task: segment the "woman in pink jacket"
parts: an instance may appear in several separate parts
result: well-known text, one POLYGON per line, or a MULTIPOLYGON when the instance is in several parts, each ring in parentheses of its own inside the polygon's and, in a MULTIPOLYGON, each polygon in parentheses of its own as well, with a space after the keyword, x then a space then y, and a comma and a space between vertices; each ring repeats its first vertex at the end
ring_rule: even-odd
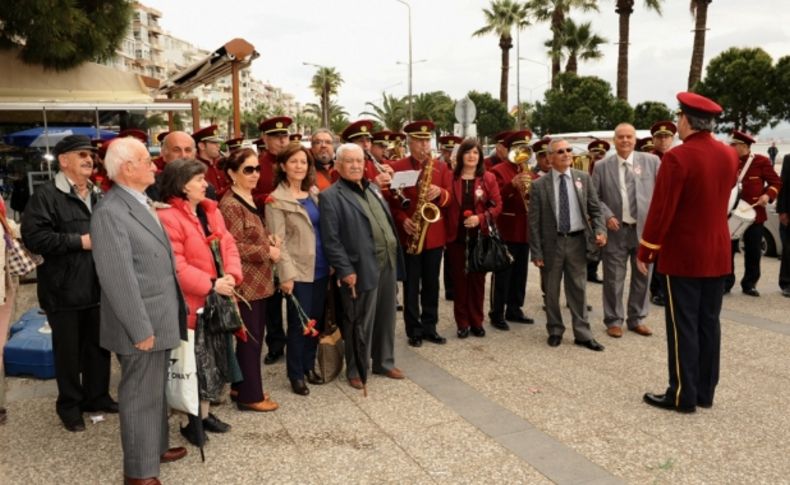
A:
MULTIPOLYGON (((170 207, 158 210, 157 214, 170 240, 176 261, 177 276, 188 307, 187 327, 195 330, 197 322, 197 310, 203 307, 210 291, 226 296, 233 296, 234 287, 242 282, 241 262, 234 238, 228 231, 215 201, 206 198, 205 164, 192 160, 177 160, 166 164, 159 187, 161 197, 170 207), (225 276, 219 277, 208 240, 218 238, 225 276)), ((201 355, 203 344, 209 356, 208 363, 198 358, 198 370, 200 389, 200 416, 203 420, 203 430, 213 432, 227 432, 231 427, 209 412, 209 402, 219 398, 225 383, 230 381, 230 374, 227 370, 227 335, 198 332, 202 337, 196 340, 196 354, 201 355), (219 343, 210 339, 223 339, 219 343), (223 353, 212 349, 225 349, 223 353)), ((200 436, 193 422, 181 429, 182 434, 192 443, 196 445, 205 441, 205 436, 200 436)))

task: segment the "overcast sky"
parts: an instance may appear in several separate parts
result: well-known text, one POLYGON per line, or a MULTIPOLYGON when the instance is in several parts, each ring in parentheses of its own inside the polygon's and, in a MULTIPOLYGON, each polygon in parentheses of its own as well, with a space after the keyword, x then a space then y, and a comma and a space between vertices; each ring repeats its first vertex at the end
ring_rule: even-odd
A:
MULTIPOLYGON (((335 67, 345 79, 337 100, 355 120, 369 100, 380 104, 382 91, 402 97, 408 93, 408 18, 406 6, 395 0, 232 0, 226 1, 190 0, 187 12, 183 2, 172 0, 149 0, 142 2, 162 12, 161 26, 172 34, 212 51, 234 37, 241 37, 252 43, 261 55, 251 66, 255 77, 291 92, 302 103, 317 101, 308 86, 316 68, 302 62, 335 67)), ((499 98, 500 52, 496 36, 474 37, 470 34, 485 24, 482 9, 491 5, 487 0, 410 0, 413 44, 413 93, 442 90, 457 100, 471 90, 486 91, 499 98)), ((675 108, 675 93, 686 89, 693 36, 693 21, 686 0, 663 0, 663 16, 645 9, 643 0, 638 0, 631 19, 629 101, 632 106, 647 100, 660 100, 675 108)), ((716 0, 709 5, 705 63, 729 47, 763 47, 775 60, 790 53, 790 15, 787 0, 716 0)), ((548 82, 548 59, 543 44, 550 36, 549 25, 541 22, 521 31, 521 56, 532 61, 521 61, 521 100, 541 99, 548 82)), ((592 20, 593 30, 609 40, 603 47, 604 59, 580 63, 579 74, 600 76, 615 88, 616 80, 618 18, 614 10, 615 0, 600 0, 600 13, 571 12, 571 17, 578 22, 592 20)), ((511 50, 510 107, 516 104, 516 48, 511 50)))

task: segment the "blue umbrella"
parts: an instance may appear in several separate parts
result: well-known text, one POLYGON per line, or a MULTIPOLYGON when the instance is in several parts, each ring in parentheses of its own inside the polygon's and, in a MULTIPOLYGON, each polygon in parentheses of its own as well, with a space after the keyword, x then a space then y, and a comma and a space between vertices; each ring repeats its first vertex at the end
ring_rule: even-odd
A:
MULTIPOLYGON (((37 127, 8 134, 4 138, 6 144, 24 147, 52 147, 62 138, 69 135, 83 135, 95 140, 97 136, 97 130, 93 127, 82 127, 75 126, 71 127, 48 127, 45 134, 45 127, 37 127)), ((105 140, 117 137, 117 133, 106 130, 99 130, 98 134, 101 139, 105 140)))

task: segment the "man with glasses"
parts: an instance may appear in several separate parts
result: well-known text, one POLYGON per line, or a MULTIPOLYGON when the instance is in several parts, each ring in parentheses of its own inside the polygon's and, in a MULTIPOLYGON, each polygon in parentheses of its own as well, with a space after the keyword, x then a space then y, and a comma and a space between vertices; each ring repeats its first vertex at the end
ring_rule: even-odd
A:
POLYGON ((647 275, 649 266, 659 255, 658 270, 665 275, 667 344, 669 368, 669 385, 664 393, 646 393, 642 398, 650 406, 686 413, 695 412, 696 406, 711 407, 719 375, 720 333, 720 314, 724 289, 724 278, 731 270, 729 230, 726 217, 730 192, 737 180, 738 158, 734 150, 712 137, 716 117, 723 111, 714 101, 697 94, 685 92, 676 95, 681 107, 677 125, 679 136, 685 142, 663 155, 661 169, 656 178, 653 199, 647 215, 637 256, 637 267, 642 274, 647 275))
POLYGON ((23 214, 21 232, 24 243, 29 250, 44 257, 44 263, 39 267, 37 287, 39 303, 46 313, 51 327, 58 395, 56 402, 56 411, 66 429, 73 432, 84 431, 83 411, 118 413, 118 404, 109 396, 110 353, 99 346, 99 313, 100 291, 93 260, 90 226, 93 211, 102 196, 102 191, 89 180, 93 170, 93 148, 88 136, 70 135, 59 141, 53 151, 60 170, 51 182, 39 186, 29 201, 23 214))
POLYGON ((606 230, 601 215, 598 197, 589 175, 585 172, 571 168, 573 158, 572 149, 566 140, 554 139, 549 144, 548 151, 552 166, 551 172, 533 182, 530 194, 529 215, 529 243, 532 263, 540 269, 544 285, 548 335, 547 344, 554 348, 561 344, 565 328, 562 318, 560 304, 560 283, 565 279, 565 294, 572 317, 574 343, 594 351, 601 351, 605 348, 595 340, 590 327, 585 299, 587 253, 595 250, 594 246, 603 247, 607 241, 606 230))
POLYGON ((310 151, 315 161, 316 175, 316 184, 321 192, 326 189, 337 179, 333 167, 334 163, 334 136, 331 131, 325 128, 321 128, 312 133, 310 151))

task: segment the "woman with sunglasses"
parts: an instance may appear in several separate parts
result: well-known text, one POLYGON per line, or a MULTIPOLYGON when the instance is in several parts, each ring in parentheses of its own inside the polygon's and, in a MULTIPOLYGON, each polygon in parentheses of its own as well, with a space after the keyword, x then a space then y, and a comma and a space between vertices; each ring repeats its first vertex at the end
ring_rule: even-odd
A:
POLYGON ((244 148, 231 153, 223 162, 221 167, 232 183, 218 205, 229 231, 236 240, 242 267, 243 281, 237 288, 238 293, 249 302, 249 306, 242 302, 238 306, 247 330, 247 339, 237 339, 236 353, 244 380, 231 386, 231 398, 236 400, 238 409, 245 411, 267 412, 277 410, 278 404, 270 399, 263 390, 260 360, 265 326, 265 299, 274 293, 273 264, 279 260, 280 252, 279 247, 264 226, 263 213, 254 203, 252 193, 260 177, 260 166, 257 155, 251 148, 244 148))

